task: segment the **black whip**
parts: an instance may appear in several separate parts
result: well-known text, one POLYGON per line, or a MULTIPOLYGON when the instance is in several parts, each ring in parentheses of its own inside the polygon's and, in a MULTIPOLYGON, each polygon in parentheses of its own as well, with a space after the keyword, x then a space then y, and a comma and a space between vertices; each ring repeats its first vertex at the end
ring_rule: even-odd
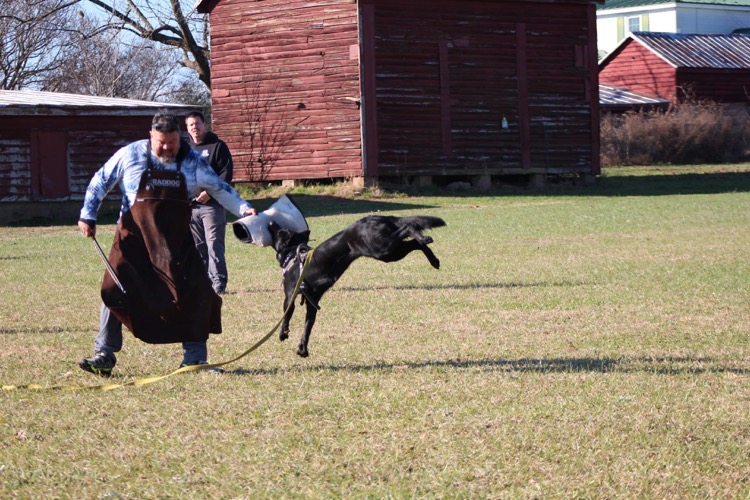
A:
POLYGON ((116 274, 114 269, 105 255, 100 245, 94 236, 91 237, 99 254, 106 267, 108 272, 116 284, 123 294, 127 294, 125 289, 119 280, 116 274))

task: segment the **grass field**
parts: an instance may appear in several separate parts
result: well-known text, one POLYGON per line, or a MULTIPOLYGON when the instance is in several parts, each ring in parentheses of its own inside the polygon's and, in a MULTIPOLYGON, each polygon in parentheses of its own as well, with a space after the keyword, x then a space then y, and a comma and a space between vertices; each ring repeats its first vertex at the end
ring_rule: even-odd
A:
MULTIPOLYGON (((324 298, 307 360, 294 355, 303 315, 295 316, 291 341, 271 340, 220 375, 204 372, 180 374, 149 385, 105 391, 1 391, 0 498, 749 498, 750 489, 750 165, 610 169, 595 187, 555 187, 544 193, 509 191, 490 194, 436 192, 424 197, 344 198, 302 194, 295 197, 307 215, 316 244, 367 213, 431 214, 443 217, 449 225, 431 232, 442 267, 436 272, 420 254, 392 264, 360 259, 324 298)), ((76 368, 77 360, 91 354, 98 323, 98 289, 104 270, 91 242, 80 235, 72 222, 64 225, 0 227, 0 385, 95 384, 101 380, 76 368)), ((224 333, 209 339, 210 361, 221 362, 240 354, 273 327, 281 313, 280 273, 271 250, 242 245, 231 237, 228 242, 230 283, 223 310, 224 333)), ((128 334, 111 382, 121 383, 174 371, 182 356, 178 345, 146 345, 128 334)), ((99 227, 100 241, 109 244, 115 227, 108 223, 99 227)))

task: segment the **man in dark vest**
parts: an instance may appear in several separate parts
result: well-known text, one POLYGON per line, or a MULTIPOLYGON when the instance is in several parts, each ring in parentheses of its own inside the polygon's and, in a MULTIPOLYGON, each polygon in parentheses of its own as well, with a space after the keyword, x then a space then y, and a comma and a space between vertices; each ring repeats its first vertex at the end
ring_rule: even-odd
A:
POLYGON ((126 325, 137 338, 149 343, 166 343, 183 342, 183 366, 207 363, 207 340, 210 333, 221 333, 221 299, 213 290, 189 229, 191 200, 204 191, 240 218, 257 212, 228 184, 218 177, 201 155, 180 138, 179 119, 168 112, 160 111, 153 118, 149 139, 134 142, 118 150, 94 176, 88 186, 78 226, 85 237, 95 237, 97 213, 107 193, 118 184, 123 195, 120 216, 109 258, 114 273, 105 274, 101 293, 103 301, 100 320, 100 330, 94 342, 95 356, 80 361, 80 369, 103 376, 110 376, 116 361, 115 353, 122 348, 122 324, 126 325))
MULTIPOLYGON (((227 286, 228 274, 225 257, 226 213, 224 207, 206 191, 202 190, 192 201, 191 231, 197 248, 205 265, 214 290, 219 294, 224 294, 227 286)), ((201 112, 195 111, 188 114, 185 121, 191 147, 200 153, 221 179, 228 183, 232 183, 233 167, 232 157, 227 145, 214 133, 208 130, 204 116, 201 112)))

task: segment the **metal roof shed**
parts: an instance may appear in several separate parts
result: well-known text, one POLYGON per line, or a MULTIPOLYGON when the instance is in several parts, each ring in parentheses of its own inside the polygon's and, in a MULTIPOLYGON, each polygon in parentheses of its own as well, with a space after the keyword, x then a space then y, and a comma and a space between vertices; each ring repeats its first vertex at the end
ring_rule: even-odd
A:
POLYGON ((60 207, 52 208, 46 203, 32 210, 27 202, 81 200, 91 176, 116 150, 130 142, 147 137, 151 119, 158 109, 169 108, 181 114, 190 108, 183 105, 115 98, 33 91, 14 91, 0 90, 0 223, 6 223, 33 212, 37 215, 51 214, 60 207), (39 213, 40 207, 47 209, 45 213, 39 213), (18 206, 19 201, 27 206, 18 206))
POLYGON ((715 35, 636 32, 629 36, 599 63, 599 78, 601 83, 627 87, 633 91, 654 95, 675 102, 687 97, 712 100, 723 103, 746 103, 750 97, 750 37, 743 35, 715 35))
POLYGON ((600 105, 602 112, 619 112, 645 110, 660 109, 667 109, 670 103, 668 100, 632 91, 626 88, 603 84, 599 85, 600 105))

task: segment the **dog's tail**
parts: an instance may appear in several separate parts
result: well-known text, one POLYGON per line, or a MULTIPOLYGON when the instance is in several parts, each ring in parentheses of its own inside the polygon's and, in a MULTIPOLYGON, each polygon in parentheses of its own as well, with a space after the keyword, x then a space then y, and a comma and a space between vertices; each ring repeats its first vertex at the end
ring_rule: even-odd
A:
POLYGON ((408 217, 399 217, 397 223, 399 227, 407 226, 421 232, 428 229, 445 226, 446 224, 444 220, 438 217, 430 216, 412 216, 408 217))

